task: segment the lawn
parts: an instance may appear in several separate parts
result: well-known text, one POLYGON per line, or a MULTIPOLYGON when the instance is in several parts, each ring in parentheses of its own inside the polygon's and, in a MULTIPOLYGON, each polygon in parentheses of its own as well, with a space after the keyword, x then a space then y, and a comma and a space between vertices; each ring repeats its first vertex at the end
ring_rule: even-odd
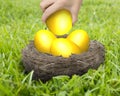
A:
POLYGON ((41 29, 45 29, 46 25, 42 23, 41 19, 42 13, 40 9, 39 4, 40 0, 0 0, 0 96, 120 96, 120 6, 120 0, 83 0, 83 4, 80 11, 78 20, 74 26, 72 30, 79 29, 83 29, 87 31, 91 39, 92 40, 96 40, 100 42, 104 45, 106 50, 105 57, 105 62, 96 70, 91 69, 85 74, 81 76, 75 75, 74 74, 71 79, 69 76, 58 76, 54 77, 50 80, 45 83, 38 81, 32 80, 33 71, 28 74, 25 74, 24 68, 21 60, 22 56, 21 52, 24 47, 28 44, 31 39, 33 41, 34 35, 37 31, 41 29))

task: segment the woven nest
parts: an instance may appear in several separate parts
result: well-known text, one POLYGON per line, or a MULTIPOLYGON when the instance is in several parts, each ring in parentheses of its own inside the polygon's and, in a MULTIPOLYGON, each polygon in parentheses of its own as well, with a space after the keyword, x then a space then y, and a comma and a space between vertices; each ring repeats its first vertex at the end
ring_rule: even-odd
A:
POLYGON ((76 55, 72 55, 68 58, 64 58, 60 56, 56 57, 51 55, 38 52, 34 46, 34 42, 32 41, 26 46, 27 47, 23 49, 22 54, 22 58, 23 64, 25 68, 26 72, 34 71, 33 75, 33 79, 39 79, 43 81, 49 80, 50 79, 54 76, 61 75, 65 75, 72 76, 74 74, 81 75, 87 72, 89 68, 90 69, 97 69, 101 63, 102 64, 104 61, 105 53, 104 46, 100 43, 96 41, 92 41, 90 42, 90 46, 88 51, 84 53, 76 55))

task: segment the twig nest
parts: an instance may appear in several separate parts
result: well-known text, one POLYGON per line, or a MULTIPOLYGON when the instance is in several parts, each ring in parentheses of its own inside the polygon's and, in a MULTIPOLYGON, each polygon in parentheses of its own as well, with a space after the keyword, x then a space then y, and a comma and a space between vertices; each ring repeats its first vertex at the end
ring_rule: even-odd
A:
POLYGON ((90 41, 90 46, 88 51, 81 54, 76 55, 72 55, 68 58, 64 58, 60 56, 53 56, 51 55, 38 52, 34 46, 34 42, 32 41, 26 46, 27 47, 23 49, 22 54, 22 58, 23 64, 25 68, 26 72, 34 71, 33 78, 34 79, 39 79, 43 81, 49 80, 50 79, 54 76, 61 75, 68 75, 70 76, 74 74, 81 75, 85 73, 90 69, 97 69, 101 63, 102 64, 104 62, 105 54, 105 50, 103 45, 97 41, 90 41))

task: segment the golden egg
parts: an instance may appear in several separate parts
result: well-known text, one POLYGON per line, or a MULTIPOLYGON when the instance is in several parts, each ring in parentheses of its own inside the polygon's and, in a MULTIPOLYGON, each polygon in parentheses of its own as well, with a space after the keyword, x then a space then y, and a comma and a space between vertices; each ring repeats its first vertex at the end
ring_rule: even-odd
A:
POLYGON ((72 54, 80 54, 81 52, 80 48, 75 44, 74 43, 70 41, 65 38, 57 38, 56 40, 55 38, 51 46, 51 54, 55 56, 61 56, 67 58, 72 54))
POLYGON ((38 31, 35 35, 34 40, 34 44, 37 50, 41 52, 48 53, 50 53, 50 48, 53 41, 56 37, 55 37, 53 33, 47 30, 42 30, 38 31))
POLYGON ((87 51, 89 47, 89 44, 90 40, 88 35, 86 31, 82 30, 76 30, 71 33, 69 34, 71 35, 68 35, 67 39, 73 42, 77 45, 79 46, 82 51, 87 51))
POLYGON ((67 10, 64 9, 57 11, 48 17, 46 21, 46 26, 47 24, 48 29, 56 35, 63 35, 69 32, 72 27, 72 18, 71 13, 67 10))

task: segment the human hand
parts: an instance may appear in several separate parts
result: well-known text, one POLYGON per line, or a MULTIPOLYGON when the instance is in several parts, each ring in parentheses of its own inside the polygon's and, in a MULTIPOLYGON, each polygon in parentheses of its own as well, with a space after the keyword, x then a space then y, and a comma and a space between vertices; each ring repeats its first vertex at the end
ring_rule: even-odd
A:
POLYGON ((40 4, 40 6, 43 12, 42 19, 43 22, 47 21, 46 20, 50 15, 58 10, 62 9, 66 9, 70 11, 72 15, 72 22, 73 24, 77 21, 78 15, 79 10, 82 2, 82 0, 42 0, 40 4))

